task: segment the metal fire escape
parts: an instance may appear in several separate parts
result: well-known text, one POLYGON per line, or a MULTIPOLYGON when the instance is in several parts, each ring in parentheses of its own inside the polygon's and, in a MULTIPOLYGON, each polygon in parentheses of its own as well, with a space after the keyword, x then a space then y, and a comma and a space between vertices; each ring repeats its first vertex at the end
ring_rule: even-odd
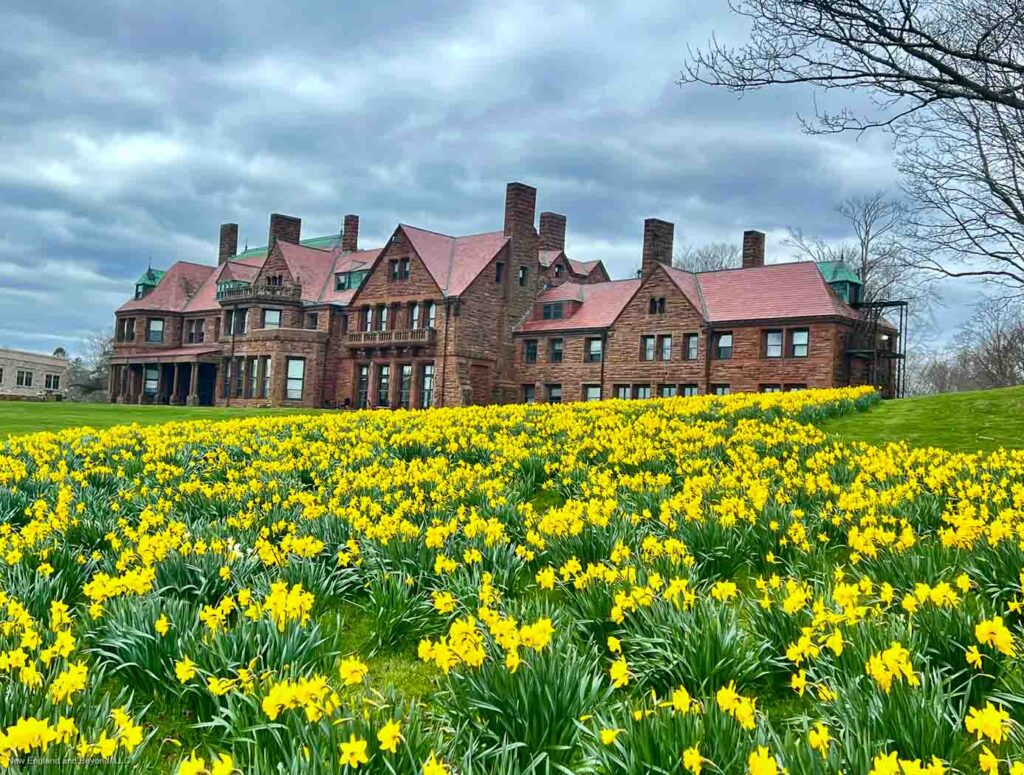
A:
POLYGON ((880 388, 883 398, 902 398, 906 392, 906 344, 909 315, 908 311, 909 303, 905 300, 887 300, 881 301, 852 303, 852 307, 860 313, 847 342, 847 368, 853 370, 855 359, 862 359, 866 370, 864 382, 880 388))

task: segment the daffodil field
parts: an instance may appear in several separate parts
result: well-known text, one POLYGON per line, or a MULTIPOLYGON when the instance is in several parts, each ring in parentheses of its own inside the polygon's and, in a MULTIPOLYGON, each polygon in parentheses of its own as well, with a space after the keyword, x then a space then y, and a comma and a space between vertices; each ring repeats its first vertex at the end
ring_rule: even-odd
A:
POLYGON ((31 772, 328 773, 703 773, 897 775, 986 772, 1024 775, 1024 451, 999 451, 986 456, 836 441, 815 428, 819 419, 866 409, 878 399, 868 388, 778 394, 387 412, 356 412, 60 431, 12 438, 0 445, 0 767, 31 772))

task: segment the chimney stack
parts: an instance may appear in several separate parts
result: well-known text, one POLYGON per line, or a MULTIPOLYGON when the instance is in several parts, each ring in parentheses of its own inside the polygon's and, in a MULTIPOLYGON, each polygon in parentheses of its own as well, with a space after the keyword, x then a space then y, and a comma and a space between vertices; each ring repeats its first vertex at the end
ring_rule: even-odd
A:
POLYGON ((765 233, 754 230, 746 230, 743 235, 742 260, 742 266, 744 269, 760 267, 764 266, 765 250, 765 233))
POLYGON ((674 235, 674 224, 660 219, 649 218, 644 221, 644 229, 642 265, 642 276, 646 278, 653 272, 659 263, 671 267, 674 235))
POLYGON ((358 251, 359 216, 354 214, 349 214, 344 216, 342 239, 341 246, 344 253, 354 252, 358 251))
POLYGON ((505 207, 504 234, 510 236, 517 232, 522 232, 526 230, 533 230, 535 217, 536 195, 536 189, 523 183, 512 182, 507 185, 505 207))
POLYGON ((287 215, 271 213, 268 240, 268 253, 272 250, 278 241, 283 241, 296 244, 300 242, 301 224, 301 219, 287 215))
POLYGON ((225 223, 220 226, 218 264, 222 264, 237 255, 238 229, 238 225, 233 223, 225 223))
POLYGON ((539 232, 540 250, 552 250, 565 251, 566 216, 552 212, 541 212, 540 217, 540 228, 539 232))

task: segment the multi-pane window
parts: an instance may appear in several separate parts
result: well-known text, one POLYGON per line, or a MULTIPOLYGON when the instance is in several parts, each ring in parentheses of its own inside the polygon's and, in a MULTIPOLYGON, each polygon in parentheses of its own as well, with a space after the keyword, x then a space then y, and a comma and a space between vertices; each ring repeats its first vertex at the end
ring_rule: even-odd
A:
POLYGON ((809 348, 809 329, 794 329, 790 332, 791 340, 791 344, 790 353, 791 357, 807 357, 809 348))
POLYGON ((522 403, 533 404, 536 400, 536 389, 534 384, 523 384, 521 387, 522 403))
POLYGON ((233 393, 234 397, 240 398, 243 396, 244 384, 244 359, 239 359, 236 364, 236 370, 234 374, 233 393))
POLYGON ((186 322, 186 341, 191 344, 204 342, 205 338, 205 320, 201 319, 193 319, 186 322))
POLYGON ((261 398, 270 398, 271 392, 272 370, 272 360, 270 356, 265 356, 262 358, 263 366, 263 380, 261 394, 261 398))
POLYGON ((781 385, 777 384, 761 384, 759 387, 759 391, 763 393, 777 393, 782 391, 781 385))
POLYGON ((664 384, 659 386, 659 396, 662 398, 668 398, 673 397, 677 395, 677 387, 674 385, 670 385, 664 384))
POLYGON ((528 270, 526 266, 520 266, 518 274, 518 280, 519 286, 524 287, 526 286, 528 275, 528 270))
POLYGON ((410 262, 408 258, 403 258, 389 261, 390 275, 391 281, 404 281, 409 279, 409 270, 410 262))
POLYGON ((226 332, 231 335, 241 335, 247 332, 248 309, 244 308, 232 308, 227 311, 226 316, 226 332))
POLYGON ((601 361, 603 356, 603 342, 601 338, 589 338, 585 340, 584 361, 592 363, 601 361))
POLYGON ((583 385, 583 399, 586 401, 596 401, 601 400, 601 386, 597 384, 583 385))
POLYGON ((434 378, 434 364, 424 364, 421 368, 420 399, 419 406, 425 408, 432 405, 434 378))
POLYGON ((495 283, 501 283, 504 278, 504 262, 495 262, 495 283))
POLYGON ((724 396, 730 394, 730 386, 727 384, 717 384, 711 386, 711 391, 714 395, 719 396, 724 396))
POLYGON ((720 360, 731 359, 733 348, 733 336, 731 332, 721 332, 715 334, 714 341, 714 350, 715 358, 720 360))
POLYGON ((649 305, 648 310, 649 314, 664 314, 666 309, 665 297, 651 297, 649 300, 649 305))
POLYGON ((265 309, 263 312, 263 328, 268 329, 275 329, 280 328, 281 322, 281 310, 273 309, 265 309))
POLYGON ((373 320, 373 312, 371 307, 368 306, 363 308, 362 313, 362 328, 364 332, 369 332, 372 330, 373 320))
POLYGON ((412 375, 412 364, 404 364, 400 366, 399 395, 398 405, 402 408, 409 408, 411 397, 412 375))
POLYGON ((659 356, 662 361, 667 361, 671 360, 672 354, 672 335, 664 335, 658 337, 658 346, 659 356))
POLYGON ((376 323, 377 321, 376 329, 379 331, 384 331, 388 329, 388 307, 385 303, 377 306, 376 323))
POLYGON ((562 388, 561 384, 548 384, 546 387, 546 399, 548 403, 560 403, 562 399, 562 388))
POLYGON ((652 361, 655 359, 656 345, 656 337, 651 335, 641 336, 640 359, 643 361, 652 361))
POLYGON ((686 397, 693 397, 698 395, 698 387, 694 384, 684 384, 679 386, 679 395, 686 397))
POLYGON ((361 409, 367 407, 368 403, 369 379, 369 365, 361 365, 358 367, 357 386, 356 407, 361 409))
POLYGON ((144 394, 151 397, 156 396, 159 385, 159 367, 154 365, 144 366, 144 375, 143 388, 144 394))
POLYGON ((248 397, 253 398, 259 397, 258 366, 258 357, 251 357, 248 361, 248 367, 249 371, 248 380, 248 397))
POLYGON ((117 334, 117 340, 123 342, 130 341, 134 341, 135 337, 135 318, 123 318, 118 321, 117 334))
POLYGON ((318 330, 319 317, 318 313, 307 313, 305 316, 305 328, 308 330, 318 330))
POLYGON ((564 311, 563 305, 560 301, 559 303, 548 303, 543 305, 542 310, 542 317, 544 320, 563 319, 564 311))
POLYGON ((164 320, 159 318, 152 318, 147 321, 146 341, 150 343, 162 343, 164 339, 164 320))
POLYGON ((390 399, 390 366, 386 364, 380 364, 377 368, 377 386, 376 405, 380 407, 385 407, 389 405, 390 399))
POLYGON ((538 342, 534 339, 524 340, 524 361, 527 363, 536 363, 537 359, 537 348, 538 342))
POLYGON ((554 338, 549 340, 549 361, 555 363, 560 363, 563 359, 563 354, 564 342, 562 338, 554 338))
POLYGON ((786 384, 783 389, 787 392, 792 392, 797 391, 806 390, 807 388, 806 384, 786 384))
POLYGON ((651 396, 651 389, 650 385, 633 385, 633 398, 638 399, 649 399, 651 396))
POLYGON ((615 385, 614 388, 615 397, 619 399, 630 399, 630 385, 615 385))
POLYGON ((286 362, 286 400, 301 400, 303 395, 305 360, 300 358, 288 358, 286 362))
POLYGON ((49 390, 59 390, 60 386, 60 376, 55 374, 45 374, 44 380, 45 388, 49 390))
POLYGON ((16 374, 16 385, 19 387, 31 387, 33 383, 33 372, 26 370, 18 370, 16 374))
POLYGON ((783 330, 770 330, 765 332, 765 357, 770 358, 781 358, 783 354, 783 330))
POLYGON ((421 317, 421 306, 417 303, 414 302, 410 304, 409 311, 409 327, 412 329, 417 329, 420 327, 421 317))
POLYGON ((425 308, 425 327, 429 329, 435 328, 436 316, 436 306, 434 302, 426 302, 424 306, 425 308))
POLYGON ((699 348, 699 334, 686 334, 684 337, 684 345, 683 356, 684 360, 697 360, 699 348))

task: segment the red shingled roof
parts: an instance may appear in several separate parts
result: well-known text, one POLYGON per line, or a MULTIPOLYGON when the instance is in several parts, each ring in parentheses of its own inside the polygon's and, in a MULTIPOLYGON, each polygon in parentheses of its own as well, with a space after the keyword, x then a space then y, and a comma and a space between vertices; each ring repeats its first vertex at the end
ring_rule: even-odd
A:
MULTIPOLYGON (((696 277, 705 310, 705 318, 711 322, 807 317, 838 316, 853 319, 858 319, 858 313, 839 299, 825 281, 814 262, 794 262, 768 265, 749 269, 737 269, 700 273, 696 277)), ((672 270, 669 274, 675 276, 679 270, 672 270)))
POLYGON ((457 296, 466 289, 509 240, 502 231, 459 237, 454 237, 409 226, 401 225, 413 247, 442 292, 448 296, 457 296))
POLYGON ((136 310, 172 311, 180 310, 199 290, 216 268, 211 266, 179 261, 171 266, 154 289, 140 299, 131 299, 118 308, 117 312, 136 310))
POLYGON ((315 302, 319 300, 328 277, 332 275, 336 256, 334 251, 327 251, 286 242, 280 240, 277 245, 289 269, 293 282, 301 287, 301 299, 305 302, 315 302))
POLYGON ((557 301, 579 300, 584 303, 570 318, 555 320, 527 320, 519 326, 519 331, 528 332, 601 328, 608 327, 615 320, 642 283, 638 278, 590 284, 578 284, 567 282, 546 291, 538 297, 537 302, 541 303, 557 301))
MULTIPOLYGON (((232 260, 224 264, 213 268, 214 270, 198 291, 184 306, 180 311, 188 313, 195 312, 205 312, 219 309, 219 305, 216 299, 217 282, 229 280, 237 280, 250 282, 257 276, 259 265, 254 265, 249 261, 244 262, 232 260)), ((258 262, 262 264, 262 257, 258 262)))

